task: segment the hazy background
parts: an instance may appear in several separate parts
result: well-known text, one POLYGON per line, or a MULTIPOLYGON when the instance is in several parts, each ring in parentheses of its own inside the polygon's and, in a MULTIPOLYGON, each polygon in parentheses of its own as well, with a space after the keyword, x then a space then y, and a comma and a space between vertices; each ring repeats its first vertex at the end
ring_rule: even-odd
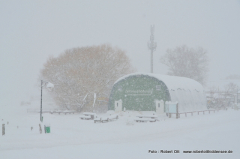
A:
POLYGON ((214 81, 222 79, 231 74, 239 74, 240 68, 240 0, 164 0, 130 0, 80 1, 41 0, 37 1, 31 0, 17 0, 13 1, 9 0, 0 0, 0 99, 1 107, 20 105, 20 101, 29 100, 30 96, 40 96, 40 88, 37 87, 37 79, 41 68, 49 56, 57 56, 67 49, 91 45, 97 45, 107 43, 125 50, 132 61, 133 66, 140 72, 150 72, 150 52, 147 47, 147 43, 150 37, 150 25, 155 24, 155 40, 157 43, 157 48, 154 54, 154 73, 160 73, 165 74, 168 68, 159 62, 159 58, 164 54, 168 48, 173 48, 184 44, 190 47, 196 47, 200 46, 208 51, 211 62, 210 64, 209 81, 214 81))

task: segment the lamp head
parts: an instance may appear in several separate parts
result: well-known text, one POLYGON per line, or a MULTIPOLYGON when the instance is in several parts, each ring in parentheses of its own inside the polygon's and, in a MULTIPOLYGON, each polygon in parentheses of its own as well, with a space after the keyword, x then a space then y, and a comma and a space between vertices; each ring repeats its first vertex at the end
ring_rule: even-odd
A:
POLYGON ((46 84, 46 87, 51 89, 54 88, 54 84, 53 84, 49 82, 46 84))

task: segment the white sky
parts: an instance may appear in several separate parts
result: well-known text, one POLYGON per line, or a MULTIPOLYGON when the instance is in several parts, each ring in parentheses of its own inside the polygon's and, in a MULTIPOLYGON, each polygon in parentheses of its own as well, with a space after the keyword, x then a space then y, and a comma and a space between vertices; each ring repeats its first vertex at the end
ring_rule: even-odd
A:
POLYGON ((78 0, 74 1, 65 1, 57 0, 53 1, 41 0, 35 1, 33 0, 23 1, 0 0, 0 75, 1 79, 0 90, 0 100, 7 104, 16 99, 23 100, 28 100, 32 93, 40 94, 40 89, 36 86, 39 73, 44 63, 50 55, 56 56, 68 49, 75 47, 80 47, 90 45, 97 45, 107 43, 125 50, 132 61, 132 64, 141 72, 150 72, 150 52, 147 47, 147 43, 150 37, 150 25, 155 24, 155 40, 157 43, 157 48, 154 54, 154 73, 166 73, 167 67, 159 63, 159 57, 166 53, 167 48, 173 48, 184 44, 190 47, 196 47, 200 46, 204 48, 208 51, 211 62, 210 67, 209 80, 214 80, 226 77, 231 74, 239 74, 240 68, 240 0, 164 0, 123 0, 93 1, 89 0, 85 1, 78 0))

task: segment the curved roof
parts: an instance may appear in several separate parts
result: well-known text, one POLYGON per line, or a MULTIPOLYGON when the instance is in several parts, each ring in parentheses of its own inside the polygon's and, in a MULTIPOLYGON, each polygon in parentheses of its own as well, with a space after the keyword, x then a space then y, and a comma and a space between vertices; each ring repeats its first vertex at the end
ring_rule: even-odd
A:
POLYGON ((140 75, 144 75, 148 76, 153 77, 165 83, 169 90, 186 89, 190 90, 194 90, 198 91, 203 92, 203 88, 201 84, 194 80, 184 77, 173 76, 157 74, 147 73, 133 73, 124 76, 118 79, 114 84, 115 84, 121 80, 122 80, 128 77, 133 76, 140 75))
POLYGON ((196 81, 195 80, 183 77, 171 76, 158 74, 146 73, 133 73, 124 76, 117 80, 114 84, 118 83, 120 81, 132 76, 136 76, 141 75, 152 77, 157 79, 163 82, 167 87, 168 88, 172 103, 177 101, 179 104, 179 111, 182 112, 200 110, 205 110, 207 109, 206 104, 206 99, 204 91, 202 85, 196 81))

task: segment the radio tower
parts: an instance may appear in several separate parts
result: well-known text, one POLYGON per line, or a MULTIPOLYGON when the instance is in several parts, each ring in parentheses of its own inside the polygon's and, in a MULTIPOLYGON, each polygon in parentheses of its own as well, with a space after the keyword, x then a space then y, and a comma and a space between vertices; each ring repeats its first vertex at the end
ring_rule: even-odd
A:
POLYGON ((148 42, 148 47, 151 51, 151 73, 153 73, 153 51, 155 51, 157 46, 157 44, 158 43, 154 42, 154 25, 152 25, 151 28, 150 42, 148 42))

